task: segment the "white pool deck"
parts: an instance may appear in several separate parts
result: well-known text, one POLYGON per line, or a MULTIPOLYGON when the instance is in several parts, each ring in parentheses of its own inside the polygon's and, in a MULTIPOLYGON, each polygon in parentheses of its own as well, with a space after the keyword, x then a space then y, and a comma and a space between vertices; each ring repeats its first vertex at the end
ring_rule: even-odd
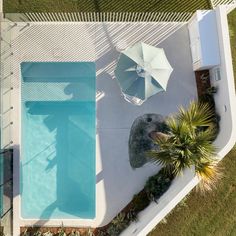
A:
POLYGON ((13 79, 12 104, 14 108, 12 112, 13 127, 14 163, 14 192, 13 207, 14 235, 18 235, 19 226, 30 225, 34 224, 43 226, 57 226, 62 224, 66 226, 88 226, 95 227, 107 224, 131 200, 134 195, 142 189, 147 178, 157 172, 159 167, 149 164, 139 169, 133 170, 129 164, 128 143, 130 129, 135 118, 146 113, 157 113, 165 116, 175 112, 180 105, 187 106, 191 100, 196 99, 197 95, 194 73, 192 67, 188 33, 187 26, 182 23, 34 23, 13 40, 12 50, 14 54, 12 59, 13 65, 13 79), (20 217, 19 172, 20 146, 20 65, 22 61, 95 61, 97 73, 97 90, 98 94, 97 107, 96 162, 96 217, 92 220, 81 219, 57 220, 51 219, 46 221, 42 220, 25 220, 20 217), (116 44, 123 40, 128 46, 141 41, 164 49, 168 59, 174 70, 170 78, 166 92, 158 94, 152 97, 141 106, 134 106, 123 99, 121 92, 113 73, 119 54, 116 49, 116 44))

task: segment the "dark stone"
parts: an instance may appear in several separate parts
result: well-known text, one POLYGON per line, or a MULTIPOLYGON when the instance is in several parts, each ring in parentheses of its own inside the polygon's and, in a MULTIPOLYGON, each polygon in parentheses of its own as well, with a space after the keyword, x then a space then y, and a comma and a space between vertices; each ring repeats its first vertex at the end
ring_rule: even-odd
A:
POLYGON ((144 115, 139 117, 135 119, 131 128, 129 140, 129 156, 130 164, 132 168, 139 168, 143 166, 147 161, 147 154, 146 156, 147 151, 151 150, 152 149, 156 149, 159 147, 155 144, 154 144, 153 140, 150 136, 150 133, 155 132, 163 132, 165 133, 168 129, 163 117, 164 116, 162 116, 158 114, 146 114, 144 115))

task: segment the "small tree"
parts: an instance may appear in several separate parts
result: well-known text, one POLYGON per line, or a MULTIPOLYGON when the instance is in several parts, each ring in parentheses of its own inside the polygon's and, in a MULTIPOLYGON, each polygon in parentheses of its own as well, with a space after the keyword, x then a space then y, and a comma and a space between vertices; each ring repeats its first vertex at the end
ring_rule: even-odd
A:
POLYGON ((151 136, 156 144, 158 145, 158 150, 152 150, 148 152, 148 156, 152 162, 163 165, 165 169, 175 175, 178 175, 182 173, 184 169, 189 168, 194 166, 196 175, 202 180, 200 186, 204 189, 211 189, 219 175, 219 170, 217 166, 216 149, 213 143, 216 136, 216 131, 213 119, 214 119, 214 112, 208 104, 206 104, 195 102, 191 102, 189 107, 186 111, 182 106, 177 115, 166 120, 169 131, 166 135, 159 132, 155 134, 152 133, 151 136))

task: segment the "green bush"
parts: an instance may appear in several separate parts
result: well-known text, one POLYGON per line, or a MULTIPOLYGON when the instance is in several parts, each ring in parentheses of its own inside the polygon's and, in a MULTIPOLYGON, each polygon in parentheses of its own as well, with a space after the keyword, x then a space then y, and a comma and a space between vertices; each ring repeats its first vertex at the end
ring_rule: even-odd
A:
POLYGON ((150 201, 145 191, 141 191, 141 192, 135 195, 134 196, 131 202, 131 208, 137 213, 138 213, 143 210, 149 205, 150 201))
POLYGON ((138 212, 133 208, 130 208, 126 215, 127 220, 130 222, 138 221, 138 215, 137 217, 138 212))
POLYGON ((127 224, 129 223, 126 217, 126 214, 123 212, 121 212, 113 219, 112 224, 116 227, 118 231, 122 231, 125 227, 126 229, 127 224))
POLYGON ((208 103, 212 109, 215 109, 215 103, 214 98, 212 94, 208 94, 206 93, 202 95, 199 97, 199 102, 204 103, 208 103))
POLYGON ((106 231, 107 235, 110 236, 119 236, 121 232, 120 231, 114 224, 110 224, 112 225, 109 225, 108 229, 106 231))
MULTIPOLYGON (((53 233, 49 231, 44 233, 43 232, 43 236, 53 236, 53 233)), ((80 235, 76 235, 74 236, 78 236, 80 235)), ((71 234, 70 236, 72 236, 71 234)))
POLYGON ((96 236, 108 236, 108 233, 103 230, 98 229, 96 232, 96 236))
POLYGON ((215 107, 215 103, 214 99, 213 94, 205 93, 207 94, 202 95, 199 97, 199 101, 203 103, 208 103, 211 108, 214 112, 213 122, 215 127, 216 132, 215 136, 213 140, 214 141, 217 136, 219 132, 220 126, 219 128, 220 117, 217 113, 215 107))
POLYGON ((161 197, 167 190, 171 184, 172 180, 173 180, 173 176, 169 174, 162 169, 159 173, 149 178, 148 181, 147 181, 144 189, 150 201, 157 201, 157 199, 161 197))
POLYGON ((33 236, 43 236, 43 233, 38 230, 37 232, 33 233, 33 236))

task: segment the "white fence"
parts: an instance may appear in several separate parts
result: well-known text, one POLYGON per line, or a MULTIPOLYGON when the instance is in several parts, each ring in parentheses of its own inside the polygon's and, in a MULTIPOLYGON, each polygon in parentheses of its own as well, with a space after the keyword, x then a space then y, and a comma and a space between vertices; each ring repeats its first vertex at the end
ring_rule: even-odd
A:
POLYGON ((186 22, 190 19, 193 14, 192 12, 73 12, 69 13, 13 13, 9 13, 5 14, 5 17, 14 22, 31 21, 41 22, 56 21, 63 21, 74 22, 78 21, 83 22, 124 22, 186 22))
POLYGON ((236 0, 210 0, 211 4, 213 8, 217 7, 219 5, 232 5, 236 4, 236 0))
POLYGON ((12 87, 11 80, 12 76, 11 63, 12 59, 11 44, 11 30, 10 30, 12 26, 7 23, 8 22, 2 22, 1 20, 1 24, 0 26, 1 30, 0 55, 0 111, 1 121, 0 125, 1 135, 1 149, 11 148, 12 144, 11 138, 12 130, 11 114, 13 108, 11 104, 11 95, 12 87))

